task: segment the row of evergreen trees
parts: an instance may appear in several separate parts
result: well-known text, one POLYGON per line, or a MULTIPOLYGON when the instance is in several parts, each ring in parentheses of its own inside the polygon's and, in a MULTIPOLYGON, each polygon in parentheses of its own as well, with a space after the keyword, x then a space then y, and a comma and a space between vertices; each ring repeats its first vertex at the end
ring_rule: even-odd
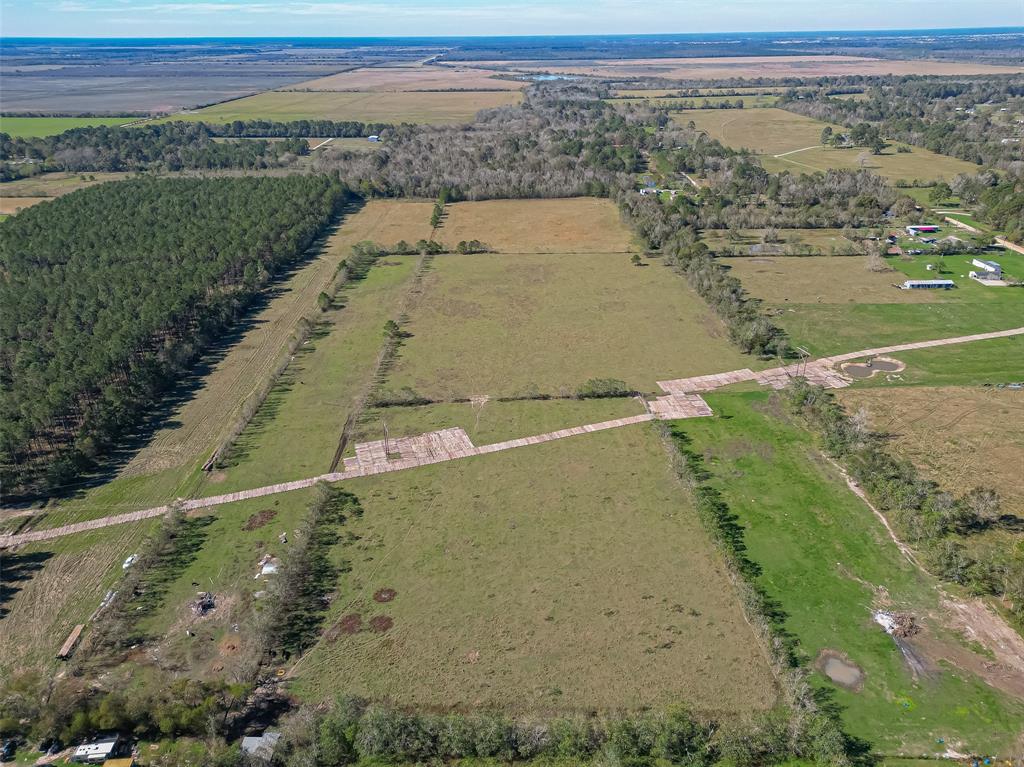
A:
POLYGON ((254 296, 282 269, 297 259, 335 217, 349 190, 329 176, 296 176, 284 178, 142 179, 99 185, 29 209, 0 224, 0 408, 0 470, 7 492, 59 486, 87 467, 135 425, 141 411, 180 377, 192 360, 244 312, 254 296))

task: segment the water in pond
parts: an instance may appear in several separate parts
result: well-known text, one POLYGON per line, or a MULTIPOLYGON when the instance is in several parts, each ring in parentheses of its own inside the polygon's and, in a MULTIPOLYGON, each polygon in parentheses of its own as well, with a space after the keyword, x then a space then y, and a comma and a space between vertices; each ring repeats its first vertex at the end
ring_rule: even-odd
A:
POLYGON ((863 673, 859 667, 854 664, 850 663, 835 655, 830 655, 823 660, 822 669, 831 680, 842 686, 849 688, 858 688, 863 679, 863 673))
POLYGON ((887 360, 874 360, 870 365, 866 363, 860 364, 848 364, 843 367, 843 371, 854 378, 868 378, 876 372, 896 372, 903 369, 903 365, 899 362, 887 360))

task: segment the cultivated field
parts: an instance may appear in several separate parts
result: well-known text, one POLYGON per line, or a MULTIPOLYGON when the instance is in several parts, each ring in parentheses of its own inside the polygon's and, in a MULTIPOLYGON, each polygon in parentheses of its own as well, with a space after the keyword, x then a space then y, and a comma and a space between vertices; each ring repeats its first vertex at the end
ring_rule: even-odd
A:
POLYGON ((32 117, 0 116, 0 132, 6 133, 14 137, 38 137, 55 135, 74 128, 104 125, 109 126, 120 126, 139 118, 127 117, 103 117, 81 118, 53 117, 32 117))
POLYGON ((738 230, 705 230, 701 232, 701 240, 718 255, 849 255, 863 252, 863 245, 858 241, 847 239, 842 229, 781 229, 776 232, 776 242, 763 243, 764 230, 742 229, 738 230))
POLYGON ((449 204, 445 208, 445 215, 433 238, 452 247, 460 241, 476 239, 483 241, 491 250, 504 253, 595 253, 626 252, 634 249, 632 232, 621 219, 614 203, 606 199, 588 198, 569 198, 540 200, 496 200, 449 204))
POLYGON ((744 619, 723 566, 671 472, 667 458, 654 432, 645 426, 595 434, 523 450, 353 482, 345 488, 358 495, 367 513, 345 527, 351 540, 337 554, 351 565, 329 615, 336 628, 294 669, 299 695, 313 698, 331 697, 339 690, 394 702, 442 708, 493 707, 518 712, 561 710, 607 710, 682 701, 700 710, 735 712, 767 708, 776 699, 773 681, 761 650, 744 619), (382 589, 394 589, 394 599, 385 603, 373 598, 382 589), (389 617, 391 628, 374 630, 373 618, 389 617))
POLYGON ((498 67, 527 72, 545 72, 615 78, 658 77, 683 80, 700 79, 812 77, 858 75, 946 75, 969 74, 1012 74, 1024 71, 1024 67, 981 64, 972 62, 948 62, 913 60, 888 60, 838 55, 797 55, 793 56, 685 58, 659 58, 620 60, 600 60, 583 64, 554 60, 532 61, 480 61, 473 64, 483 67, 498 67))
MULTIPOLYGON (((797 174, 836 169, 866 169, 890 179, 920 180, 949 179, 956 174, 977 172, 977 166, 951 157, 940 155, 920 147, 911 147, 910 153, 898 153, 895 146, 887 147, 881 155, 873 155, 863 148, 837 149, 820 146, 821 130, 830 124, 775 108, 751 110, 684 110, 673 115, 673 119, 684 125, 693 120, 699 130, 731 147, 748 149, 762 155, 762 163, 768 171, 777 172, 788 170, 797 174)), ((835 131, 847 130, 840 126, 831 125, 835 131)))
POLYGON ((479 110, 519 103, 522 95, 517 91, 388 92, 326 92, 289 92, 271 91, 195 111, 177 114, 167 119, 218 122, 261 119, 283 121, 310 119, 350 120, 367 122, 445 124, 470 122, 479 110))
MULTIPOLYGON (((788 259, 774 257, 771 264, 748 263, 747 273, 752 278, 748 287, 754 294, 772 298, 771 304, 779 313, 776 320, 790 335, 793 341, 820 355, 891 344, 1020 327, 1024 298, 1017 289, 984 286, 967 277, 972 255, 945 256, 946 272, 939 276, 953 280, 957 287, 951 291, 928 290, 923 297, 899 295, 907 292, 891 286, 908 278, 919 279, 936 278, 936 273, 925 268, 934 258, 923 254, 908 262, 894 256, 885 260, 894 271, 875 275, 867 274, 864 259, 835 258, 818 260, 804 271, 806 258, 788 259), (873 292, 858 292, 843 279, 850 279, 873 292)), ((998 257, 1007 274, 1024 273, 1024 256, 1007 253, 998 257)), ((738 259, 728 259, 727 264, 732 264, 738 259)))
POLYGON ((409 333, 385 387, 392 391, 410 387, 422 395, 438 399, 476 395, 509 396, 538 390, 547 393, 572 392, 590 378, 616 378, 645 391, 654 390, 656 380, 746 367, 753 362, 730 345, 723 326, 683 280, 655 261, 644 267, 632 266, 628 254, 497 254, 438 256, 425 280, 423 299, 410 314, 409 333))
POLYGON ((816 684, 828 689, 851 735, 869 739, 879 752, 887 754, 940 754, 948 748, 970 753, 1019 753, 1024 702, 1002 691, 1016 682, 989 663, 989 657, 959 633, 965 628, 940 605, 935 581, 904 559, 872 512, 848 489, 836 470, 821 457, 808 433, 788 419, 784 405, 768 393, 712 394, 707 399, 720 418, 687 420, 680 425, 714 476, 714 482, 743 527, 750 557, 763 568, 761 583, 786 614, 785 627, 800 640, 801 655, 812 665, 826 649, 853 664, 863 673, 860 680, 847 689, 816 673, 816 684), (873 609, 911 613, 923 627, 922 633, 906 642, 925 667, 925 675, 915 678, 893 640, 872 619, 873 609))
POLYGON ((508 74, 465 67, 445 66, 397 66, 385 67, 360 68, 296 84, 285 90, 342 91, 373 91, 377 92, 398 91, 410 92, 455 90, 472 91, 503 90, 518 90, 524 88, 527 82, 508 79, 508 74))
POLYGON ((869 415, 871 428, 893 436, 892 446, 895 451, 913 461, 925 477, 936 482, 951 493, 961 493, 976 486, 992 487, 1000 493, 1004 513, 1024 518, 1024 485, 1021 481, 1021 469, 1024 465, 1024 391, 992 388, 958 387, 898 387, 883 389, 850 389, 839 392, 840 399, 850 412, 863 407, 869 415))

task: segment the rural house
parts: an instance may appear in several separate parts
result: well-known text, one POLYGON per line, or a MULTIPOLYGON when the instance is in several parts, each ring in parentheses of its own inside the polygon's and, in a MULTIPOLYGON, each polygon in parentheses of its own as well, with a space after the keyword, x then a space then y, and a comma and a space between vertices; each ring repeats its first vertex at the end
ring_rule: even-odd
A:
POLYGON ((976 258, 972 260, 972 266, 976 266, 978 270, 969 272, 969 276, 974 279, 981 281, 990 280, 996 281, 1002 279, 1001 265, 994 261, 976 258))
POLYGON ((129 742, 118 733, 107 733, 90 742, 82 744, 75 750, 69 760, 74 763, 91 764, 102 764, 107 761, 127 754, 129 750, 129 742))

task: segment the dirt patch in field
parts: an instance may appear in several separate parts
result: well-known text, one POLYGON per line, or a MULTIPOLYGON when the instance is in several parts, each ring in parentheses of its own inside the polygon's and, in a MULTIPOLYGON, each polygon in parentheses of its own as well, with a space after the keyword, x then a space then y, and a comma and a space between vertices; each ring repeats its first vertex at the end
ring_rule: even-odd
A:
POLYGON ((394 623, 393 619, 389 616, 382 615, 371 618, 369 622, 369 628, 376 633, 384 633, 391 629, 394 623))
POLYGON ((386 587, 376 591, 373 596, 374 601, 381 603, 391 602, 397 595, 397 590, 386 587))
POLYGON ((836 684, 851 691, 858 692, 863 688, 864 672, 858 665, 854 663, 844 654, 834 650, 825 648, 820 652, 815 662, 815 667, 836 684))
POLYGON ((16 213, 21 210, 51 199, 47 197, 0 197, 0 214, 11 215, 16 213))
POLYGON ((246 531, 252 531, 263 527, 270 523, 276 516, 277 512, 272 509, 265 509, 251 515, 242 526, 242 529, 246 531))
POLYGON ((357 613, 349 613, 341 618, 326 632, 325 637, 328 641, 334 641, 343 635, 353 635, 362 630, 363 624, 363 620, 361 615, 357 613))

